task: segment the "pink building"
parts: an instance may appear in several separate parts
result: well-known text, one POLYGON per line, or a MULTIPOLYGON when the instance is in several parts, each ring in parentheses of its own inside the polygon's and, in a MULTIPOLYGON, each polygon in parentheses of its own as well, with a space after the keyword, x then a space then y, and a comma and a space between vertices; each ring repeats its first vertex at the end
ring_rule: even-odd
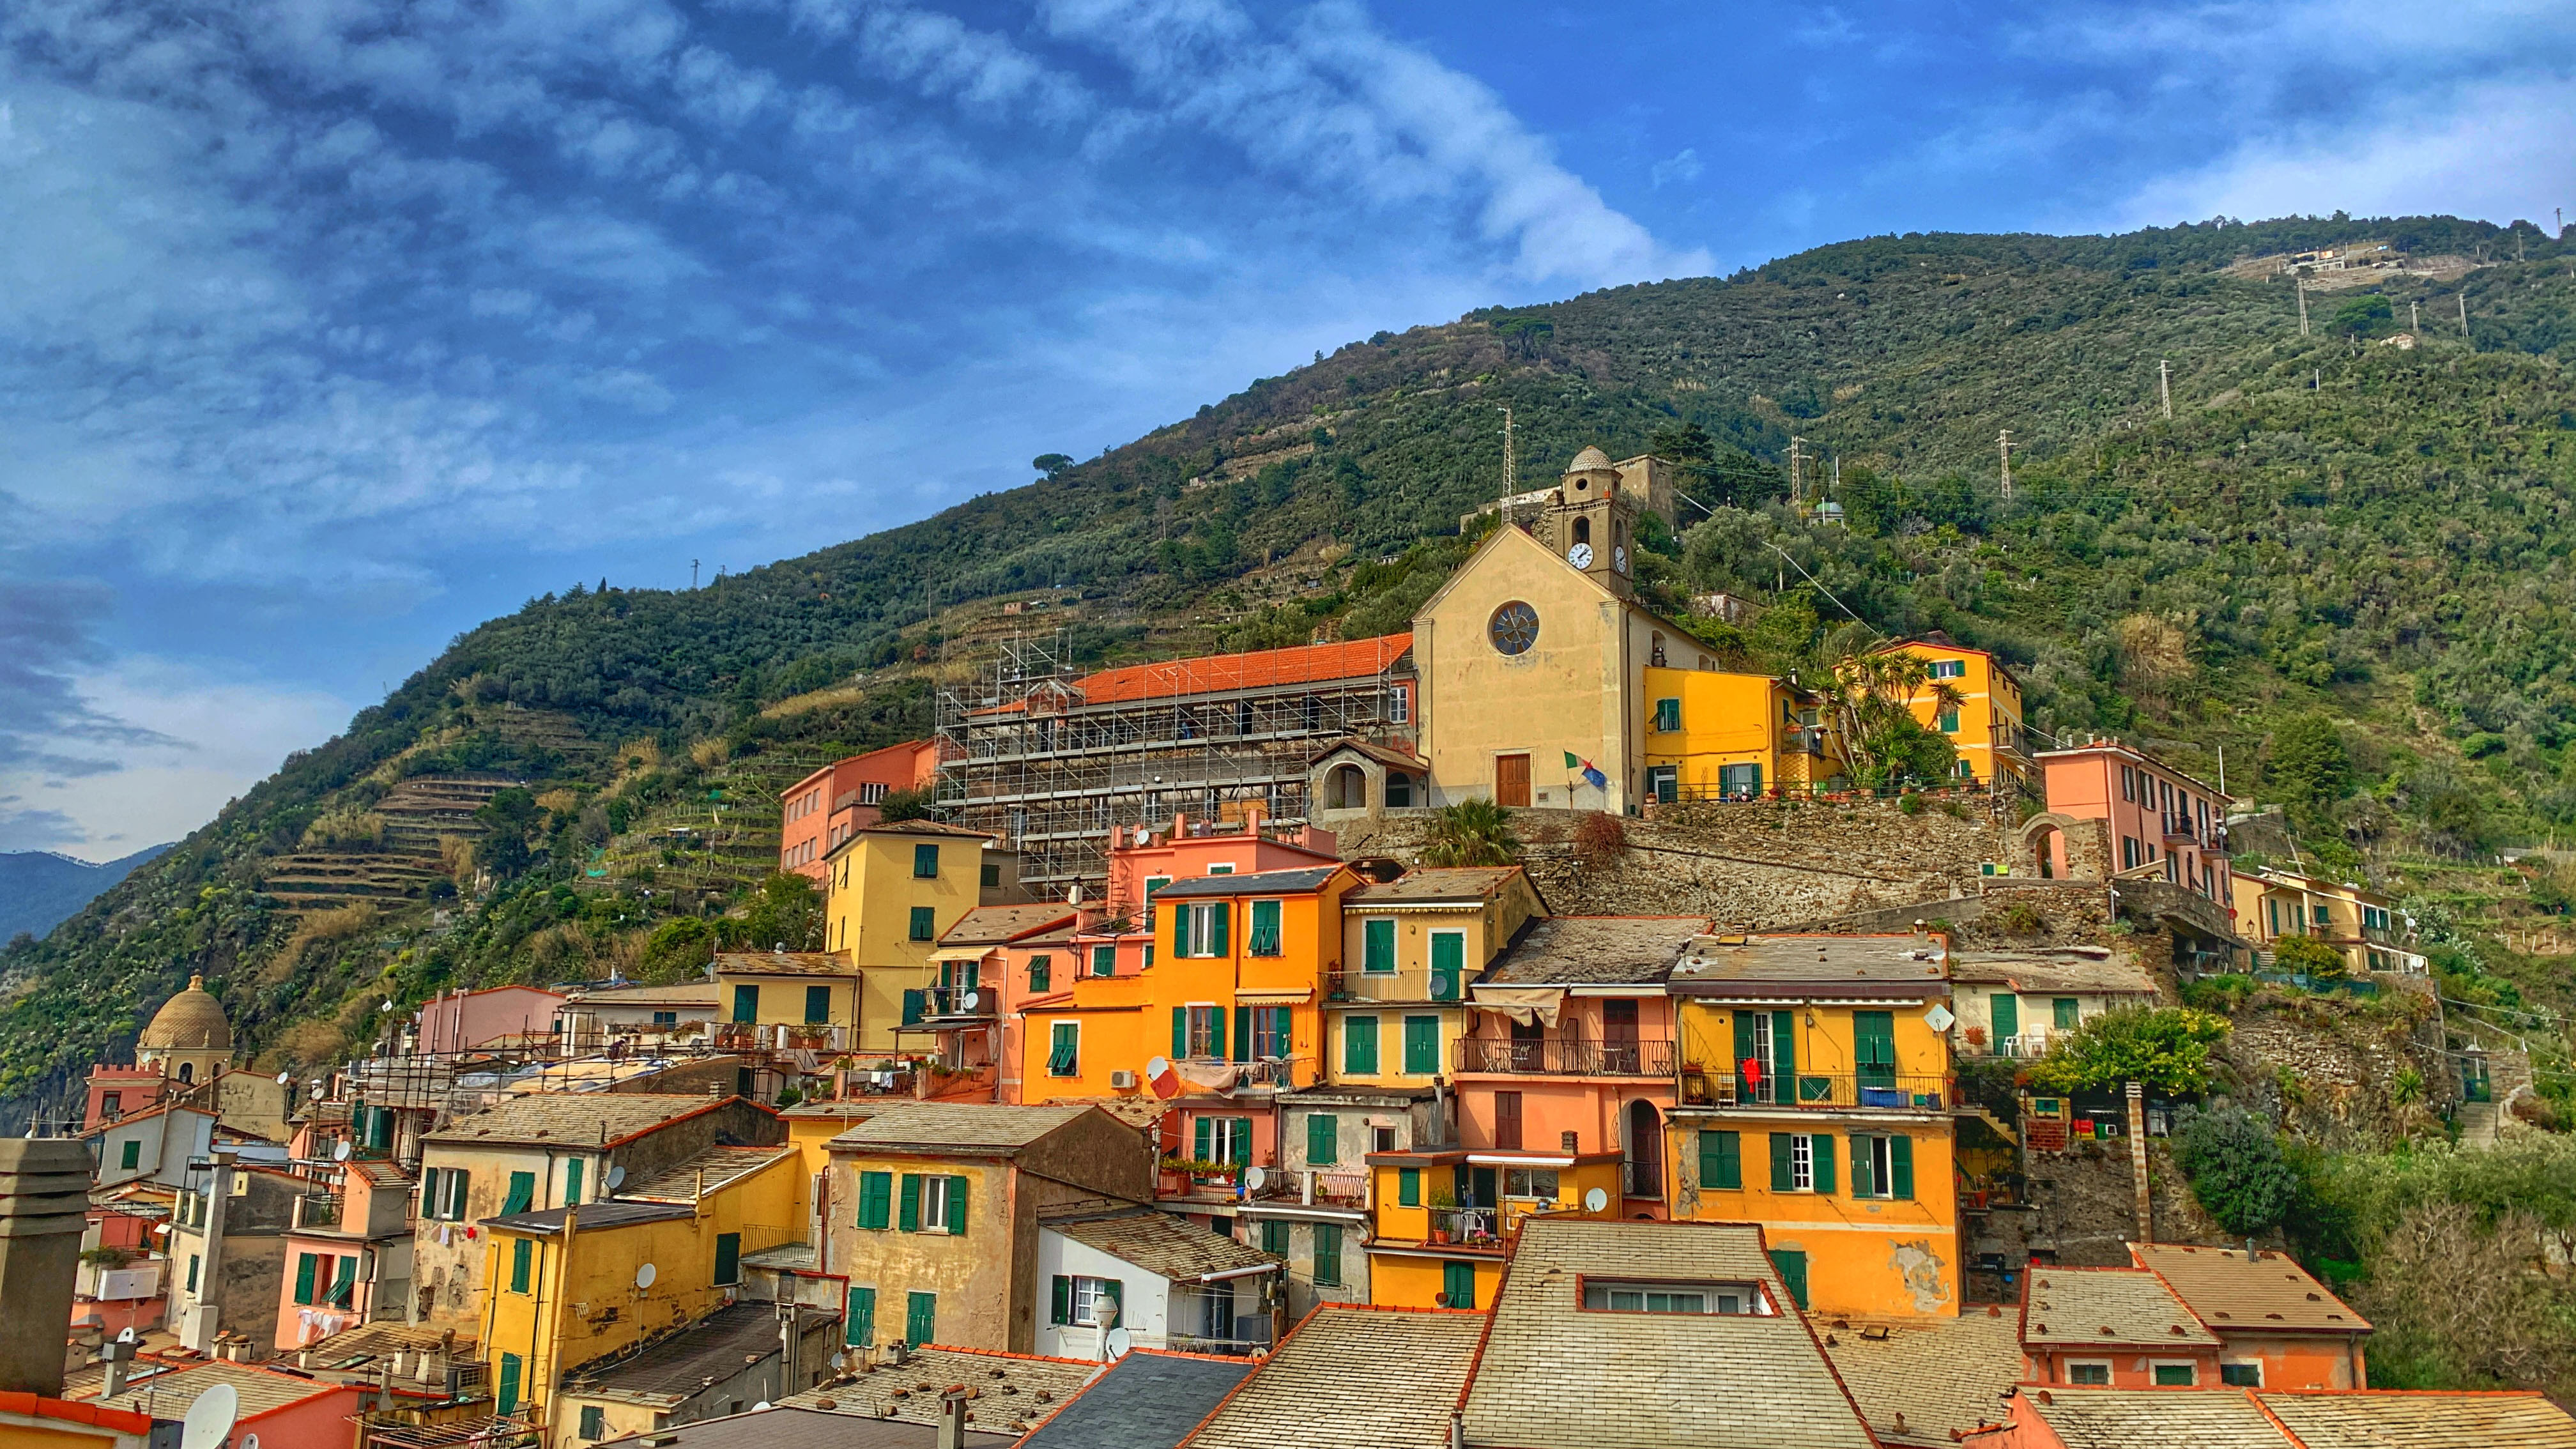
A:
MULTIPOLYGON (((2074 819, 2105 821, 2108 872, 2150 874, 2206 897, 2226 913, 2233 907, 2229 865, 2224 840, 2226 799, 2217 789, 2117 740, 2096 738, 2078 746, 2040 754, 2049 812, 2074 819)), ((2071 876, 2063 833, 2050 832, 2044 861, 2058 878, 2071 876)))
POLYGON ((414 1015, 418 1039, 417 1050, 423 1053, 452 1053, 469 1051, 507 1040, 551 1035, 556 1012, 567 998, 558 993, 527 986, 513 985, 480 990, 447 992, 431 999, 414 1015))
POLYGON ((819 883, 827 879, 824 857, 859 829, 879 823, 879 805, 887 794, 931 784, 939 762, 939 745, 931 740, 906 742, 844 759, 819 769, 783 793, 779 871, 803 874, 819 883))
POLYGON ((1470 989, 1470 1023, 1453 1063, 1462 1138, 1480 1206, 1498 1201, 1489 1188, 1513 1169, 1562 1170, 1613 1152, 1621 1163, 1619 1217, 1665 1216, 1664 1118, 1676 1101, 1675 1021, 1664 981, 1691 940, 1712 928, 1705 917, 1571 917, 1534 919, 1470 989))
POLYGON ((971 1077, 973 1099, 1018 1104, 1023 1025, 1017 1014, 1020 1003, 1035 995, 1049 994, 1074 973, 1073 933, 1080 915, 1076 908, 1059 904, 980 906, 959 919, 939 940, 930 957, 939 974, 925 995, 921 1020, 898 1029, 907 1033, 928 1033, 937 1044, 937 1056, 954 1081, 971 1077))
POLYGON ((415 1185, 410 1175, 389 1161, 355 1156, 331 1169, 336 1182, 318 1182, 297 1201, 286 1245, 274 1347, 290 1352, 346 1329, 381 1318, 401 1318, 408 1313, 415 1185))
POLYGON ((87 1084, 86 1103, 82 1127, 85 1132, 158 1104, 168 1082, 158 1066, 118 1066, 103 1064, 92 1067, 87 1084))

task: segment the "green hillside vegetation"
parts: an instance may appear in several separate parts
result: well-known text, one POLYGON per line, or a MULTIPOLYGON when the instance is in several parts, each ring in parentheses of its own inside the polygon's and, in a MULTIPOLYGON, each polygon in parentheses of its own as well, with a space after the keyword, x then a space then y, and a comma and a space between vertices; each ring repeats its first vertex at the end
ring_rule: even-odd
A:
POLYGON ((1094 459, 1040 458, 1041 479, 906 526, 676 593, 579 584, 463 634, 421 672, 43 941, 19 939, 1 956, 0 1099, 13 1114, 60 1100, 79 1068, 128 1049, 138 1022, 194 970, 209 975, 262 1063, 305 1066, 362 1048, 394 1005, 458 984, 687 974, 722 940, 765 945, 811 927, 811 901, 761 881, 781 788, 823 759, 928 732, 934 692, 1006 629, 1058 629, 1085 663, 1395 631, 1468 551, 1458 520, 1500 490, 1500 408, 1512 409, 1524 488, 1588 443, 1681 463, 1682 526, 1641 539, 1640 585, 1669 613, 1718 588, 1774 606, 1753 631, 1697 620, 1709 642, 1758 667, 1816 659, 1855 619, 1875 635, 1939 629, 2012 660, 2045 732, 2115 731, 2288 812, 2304 863, 2377 878, 2411 900, 2451 994, 2531 1037, 2543 1095, 2576 1123, 2563 1023, 2576 1001, 2552 923, 2576 906, 2576 879, 2541 855, 2507 866, 2496 853, 2576 835, 2576 378, 2576 246, 2522 225, 2336 217, 2087 237, 1911 235, 1828 246, 1730 277, 1627 287, 1367 338, 1094 459), (475 772, 520 780, 439 845, 439 879, 423 897, 296 913, 259 889, 275 861, 297 851, 365 851, 386 828, 374 805, 404 780, 475 772), (2465 263, 2310 292, 2307 337, 2291 283, 2239 260, 2358 241, 2465 263), (1827 490, 1846 521, 1817 524, 1787 502, 1793 437, 1808 501, 1827 490), (1999 491, 1997 433, 2013 437, 2013 495, 1999 491), (2158 406, 2157 361, 2171 362, 2172 419, 2158 406), (2421 311, 2416 346, 2385 341, 2421 311))

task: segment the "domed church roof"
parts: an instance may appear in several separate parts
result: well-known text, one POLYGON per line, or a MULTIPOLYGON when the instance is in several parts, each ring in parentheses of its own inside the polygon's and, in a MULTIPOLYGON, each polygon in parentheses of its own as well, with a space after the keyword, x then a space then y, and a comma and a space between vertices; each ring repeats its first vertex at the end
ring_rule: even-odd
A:
POLYGON ((139 1044, 144 1049, 231 1051, 232 1037, 224 1012, 215 997, 203 988, 202 975, 192 976, 189 986, 164 1004, 141 1034, 139 1044))
POLYGON ((1596 446, 1587 446, 1577 454, 1567 468, 1567 472, 1582 471, 1592 469, 1607 469, 1613 466, 1612 460, 1596 446))

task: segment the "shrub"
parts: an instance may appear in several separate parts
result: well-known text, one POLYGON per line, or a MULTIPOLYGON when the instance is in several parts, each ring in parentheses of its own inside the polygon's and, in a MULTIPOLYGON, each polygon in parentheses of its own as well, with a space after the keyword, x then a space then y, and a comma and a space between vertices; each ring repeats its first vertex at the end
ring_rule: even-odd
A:
POLYGON ((1521 846, 1513 831, 1507 810, 1489 799, 1469 799, 1436 811, 1431 819, 1428 842, 1420 855, 1422 865, 1440 867, 1509 865, 1516 863, 1521 846))
POLYGON ((2228 1021, 2209 1012, 2187 1008, 2127 1008, 2105 1012, 2082 1023, 2075 1031, 2056 1037, 2045 1056, 2031 1068, 2034 1083, 2059 1093, 2107 1088, 2132 1080, 2167 1093, 2197 1093, 2209 1086, 2211 1048, 2231 1030, 2228 1021))
POLYGON ((935 804, 935 791, 933 786, 924 785, 912 788, 890 791, 879 803, 879 820, 882 825, 932 818, 935 804))
POLYGON ((1624 825, 1620 817, 1604 812, 1585 814, 1574 830, 1573 848, 1576 855, 1586 866, 1597 868, 1616 862, 1626 848, 1624 825))
POLYGON ((2186 1107, 2178 1116, 2175 1132, 2176 1158, 2202 1208, 2232 1236, 2250 1236, 2281 1224, 2300 1186, 2271 1124, 2238 1107, 2204 1110, 2186 1107))
POLYGON ((2312 936, 2300 935, 2281 938, 2274 943, 2273 958, 2277 970, 2321 979, 2340 979, 2348 973, 2348 963, 2341 952, 2312 936))
POLYGON ((2230 1015, 2242 1009, 2258 987, 2254 977, 2244 974, 2229 973, 2202 977, 2182 984, 2182 999, 2185 1006, 2196 1010, 2230 1015))

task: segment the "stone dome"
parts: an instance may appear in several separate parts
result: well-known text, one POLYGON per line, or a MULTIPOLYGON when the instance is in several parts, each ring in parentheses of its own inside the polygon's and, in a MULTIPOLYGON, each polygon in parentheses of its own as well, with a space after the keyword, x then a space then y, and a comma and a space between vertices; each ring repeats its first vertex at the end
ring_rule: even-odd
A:
POLYGON ((1566 471, 1573 472, 1595 469, 1608 469, 1614 466, 1612 460, 1596 446, 1587 446, 1575 456, 1566 471))
POLYGON ((233 1040, 224 1012, 215 997, 203 988, 202 975, 192 976, 189 986, 165 1003, 140 1035, 139 1046, 147 1050, 214 1050, 230 1052, 233 1040))

